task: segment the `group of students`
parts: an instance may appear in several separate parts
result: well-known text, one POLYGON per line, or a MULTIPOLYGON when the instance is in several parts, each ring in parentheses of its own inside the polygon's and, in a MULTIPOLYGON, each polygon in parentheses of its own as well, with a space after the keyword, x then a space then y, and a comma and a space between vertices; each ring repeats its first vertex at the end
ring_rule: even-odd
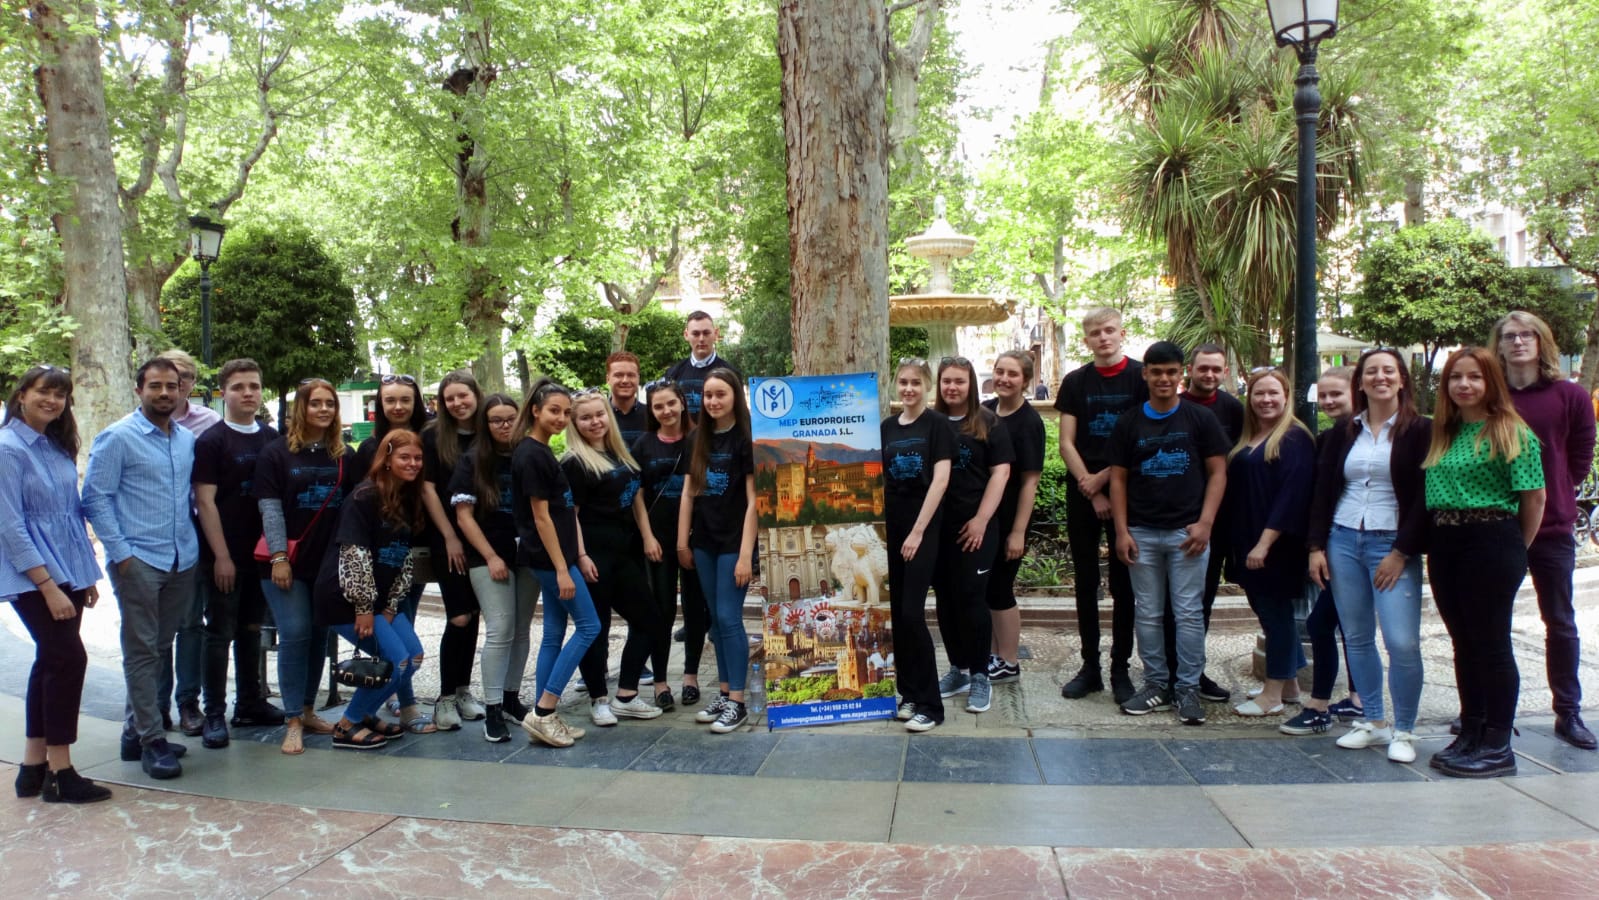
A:
POLYGON ((1204 700, 1226 702, 1230 694, 1205 675, 1205 633, 1221 572, 1243 588, 1265 636, 1265 678, 1234 711, 1245 717, 1283 716, 1287 704, 1300 704, 1298 673, 1305 663, 1294 612, 1309 579, 1321 590, 1307 621, 1316 663, 1311 696, 1279 730, 1296 735, 1326 733, 1335 718, 1354 722, 1336 743, 1347 749, 1386 745, 1390 760, 1412 763, 1422 678, 1420 631, 1423 553, 1437 609, 1451 636, 1461 715, 1451 729, 1458 738, 1429 762, 1448 776, 1489 777, 1515 773, 1511 738, 1520 682, 1510 640, 1514 595, 1530 568, 1547 631, 1548 671, 1559 738, 1591 751, 1596 741, 1580 717, 1579 646, 1572 604, 1575 495, 1593 460, 1595 417, 1583 390, 1560 377, 1558 350, 1548 326, 1530 313, 1512 312, 1495 325, 1487 348, 1465 347, 1447 357, 1433 419, 1418 414, 1408 365, 1397 350, 1369 349, 1352 369, 1329 370, 1318 383, 1318 403, 1336 422, 1317 439, 1292 415, 1292 382, 1279 368, 1252 371, 1242 403, 1216 390, 1227 364, 1224 348, 1204 344, 1188 356, 1168 341, 1151 345, 1141 364, 1123 355, 1121 316, 1107 307, 1084 317, 1085 341, 1096 360, 1065 377, 1055 406, 1062 412, 1061 452, 1077 488, 1068 499, 1068 527, 1077 583, 1083 666, 1061 689, 1072 700, 1105 689, 1098 654, 1099 539, 1103 531, 1113 546, 1109 577, 1113 606, 1111 689, 1122 711, 1137 716, 1174 707, 1185 725, 1205 722, 1204 700), (1332 705, 1339 629, 1344 635, 1351 696, 1332 705), (1384 706, 1383 662, 1374 637, 1380 627, 1388 656, 1389 713, 1384 706), (1144 684, 1134 685, 1129 665, 1135 634, 1144 684))

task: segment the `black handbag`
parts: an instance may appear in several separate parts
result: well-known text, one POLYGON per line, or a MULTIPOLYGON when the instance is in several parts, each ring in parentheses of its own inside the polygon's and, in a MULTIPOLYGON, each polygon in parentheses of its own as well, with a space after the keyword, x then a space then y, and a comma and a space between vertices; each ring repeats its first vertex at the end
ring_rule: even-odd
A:
POLYGON ((394 664, 390 661, 373 656, 363 656, 358 648, 350 659, 338 661, 335 665, 334 677, 339 683, 356 688, 375 688, 383 686, 391 679, 394 664))

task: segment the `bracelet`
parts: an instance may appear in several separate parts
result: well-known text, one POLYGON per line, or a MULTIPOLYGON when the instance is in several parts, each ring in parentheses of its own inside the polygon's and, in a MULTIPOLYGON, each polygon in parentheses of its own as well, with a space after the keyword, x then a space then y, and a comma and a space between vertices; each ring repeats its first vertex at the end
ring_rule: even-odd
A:
POLYGON ((270 563, 274 565, 278 563, 288 562, 289 560, 287 554, 283 554, 281 555, 275 556, 270 559, 270 563))

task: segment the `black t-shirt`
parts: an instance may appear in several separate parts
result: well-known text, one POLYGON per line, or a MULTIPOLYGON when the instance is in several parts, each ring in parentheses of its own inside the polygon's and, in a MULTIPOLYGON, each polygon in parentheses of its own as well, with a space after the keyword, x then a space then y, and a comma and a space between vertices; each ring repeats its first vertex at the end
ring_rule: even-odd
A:
MULTIPOLYGON (((446 465, 440 457, 437 442, 437 429, 441 427, 451 427, 449 423, 442 420, 434 420, 434 425, 422 431, 424 471, 423 480, 434 485, 435 494, 447 515, 451 515, 449 482, 455 466, 461 458, 468 458, 476 436, 472 433, 458 433, 459 448, 456 461, 446 465)), ((432 525, 431 518, 425 521, 426 539, 433 545, 442 546, 443 538, 432 525)))
POLYGON ((383 517, 377 489, 371 481, 365 481, 358 485, 340 511, 333 543, 323 560, 315 586, 315 620, 320 625, 350 624, 355 621, 355 606, 344 593, 339 581, 338 565, 339 547, 345 545, 365 547, 369 552, 376 591, 373 613, 378 614, 388 608, 392 589, 401 575, 412 546, 412 533, 409 527, 392 523, 383 517))
POLYGON ((951 470, 950 486, 946 495, 945 505, 950 517, 946 522, 957 521, 963 524, 977 513, 993 466, 1014 463, 1015 456, 1011 438, 1005 423, 990 411, 980 407, 977 413, 987 421, 988 431, 985 440, 979 440, 962 430, 960 422, 950 420, 956 433, 957 447, 951 470))
POLYGON ((714 356, 711 363, 703 367, 696 367, 688 357, 680 361, 667 370, 665 377, 677 383, 683 392, 685 400, 685 416, 690 417, 697 417, 700 411, 704 380, 711 371, 718 368, 728 368, 743 382, 743 375, 732 363, 718 356, 714 356))
POLYGON ((1232 395, 1224 391, 1218 390, 1212 396, 1212 402, 1206 403, 1185 392, 1182 399, 1200 408, 1208 410, 1218 419, 1229 442, 1229 447, 1236 445, 1242 435, 1245 422, 1245 410, 1242 402, 1232 395))
MULTIPOLYGON (((1014 524, 1023 477, 1028 472, 1042 472, 1045 454, 1045 427, 1041 417, 1029 404, 1024 403, 1018 410, 1007 416, 999 416, 1010 436, 1014 458, 1008 481, 995 517, 1003 533, 1009 533, 1014 524)), ((997 398, 985 402, 984 406, 999 415, 997 398)))
POLYGON ((1207 482, 1206 460, 1211 457, 1224 457, 1230 447, 1216 417, 1194 404, 1181 401, 1167 416, 1154 419, 1143 405, 1124 414, 1117 422, 1110 441, 1112 464, 1127 468, 1127 512, 1129 525, 1162 529, 1178 529, 1199 521, 1207 482))
POLYGON ((518 444, 512 456, 513 500, 516 525, 519 540, 518 565, 544 570, 553 570, 555 566, 539 535, 530 503, 537 499, 548 501, 550 514, 557 536, 560 552, 568 568, 577 565, 578 547, 575 501, 561 465, 548 445, 527 437, 518 444))
MULTIPOLYGON (((256 499, 278 499, 282 504, 288 539, 300 541, 292 566, 293 578, 314 584, 320 570, 323 556, 331 544, 341 504, 350 489, 364 478, 353 464, 353 454, 347 452, 337 461, 321 446, 303 448, 297 453, 289 453, 286 438, 279 437, 259 453, 252 491, 256 499)), ((261 571, 270 577, 270 565, 262 564, 261 571)))
POLYGON ((658 433, 646 432, 631 446, 631 452, 640 467, 639 475, 652 530, 656 539, 669 550, 676 545, 677 516, 679 511, 685 473, 689 466, 688 452, 692 445, 692 435, 671 442, 663 441, 658 433))
POLYGON ((1137 406, 1149 397, 1142 373, 1142 363, 1127 358, 1122 372, 1109 376, 1101 375, 1092 363, 1078 368, 1064 377, 1054 406, 1059 412, 1076 417, 1075 445, 1090 473, 1099 472, 1111 463, 1107 447, 1111 432, 1122 413, 1137 406))
POLYGON ((600 540, 615 540, 601 535, 614 535, 618 532, 637 531, 631 506, 640 486, 639 473, 607 454, 611 467, 603 474, 594 474, 569 453, 562 460, 562 466, 571 487, 586 548, 600 540))
POLYGON ((901 424, 898 415, 892 415, 882 421, 880 429, 885 495, 885 514, 887 518, 908 528, 920 514, 923 502, 931 483, 936 462, 954 460, 957 444, 953 428, 947 417, 932 410, 925 410, 909 425, 901 424))
MULTIPOLYGON (((254 548, 262 533, 262 527, 258 501, 252 491, 259 453, 279 436, 270 426, 260 425, 254 433, 241 433, 223 421, 202 433, 196 441, 192 483, 216 486, 215 502, 229 556, 236 566, 246 565, 253 557, 254 548)), ((212 549, 202 530, 200 534, 201 558, 208 563, 214 560, 212 549)))
POLYGON ((624 413, 612 403, 612 411, 616 419, 618 430, 623 440, 624 445, 630 448, 647 430, 648 422, 646 409, 641 397, 635 399, 631 412, 624 413))
MULTIPOLYGON (((509 565, 516 561, 517 537, 511 455, 498 453, 493 456, 494 482, 498 487, 497 497, 478 497, 479 489, 475 477, 476 453, 462 452, 448 484, 449 503, 445 508, 453 524, 457 512, 456 503, 471 501, 476 522, 496 555, 509 565)), ((486 561, 473 544, 462 539, 469 567, 487 565, 486 561)))
POLYGON ((695 440, 710 440, 710 448, 707 468, 702 483, 696 483, 697 493, 693 499, 691 547, 718 554, 737 553, 741 548, 744 520, 750 501, 746 489, 746 476, 754 474, 753 445, 749 440, 740 436, 735 428, 722 433, 695 432, 695 440))

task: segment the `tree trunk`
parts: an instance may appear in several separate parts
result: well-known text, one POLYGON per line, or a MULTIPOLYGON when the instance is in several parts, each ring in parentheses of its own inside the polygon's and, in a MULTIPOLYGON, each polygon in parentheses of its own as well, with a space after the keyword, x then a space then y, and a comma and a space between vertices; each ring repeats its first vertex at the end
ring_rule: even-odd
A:
MULTIPOLYGON (((887 61, 887 72, 893 105, 888 125, 889 157, 897 168, 907 162, 908 144, 918 131, 919 83, 921 67, 930 46, 935 28, 942 15, 945 0, 922 0, 915 5, 916 15, 910 32, 903 46, 890 46, 887 61)), ((891 31, 887 40, 892 41, 891 31)))
MULTIPOLYGON (((126 276, 129 314, 135 353, 133 357, 141 362, 166 348, 155 346, 155 339, 161 334, 160 303, 162 288, 177 268, 175 264, 161 265, 147 257, 127 265, 126 276)), ((183 347, 198 359, 200 355, 200 347, 183 347)))
POLYGON ((36 70, 37 88, 45 109, 48 163, 56 180, 70 191, 70 209, 54 218, 63 253, 65 311, 78 325, 71 342, 76 416, 81 434, 87 440, 125 413, 133 402, 133 385, 129 363, 131 348, 115 166, 106 115, 100 42, 92 25, 97 17, 94 5, 76 0, 35 0, 30 11, 45 62, 36 70))
POLYGON ((484 130, 488 87, 497 79, 497 70, 488 58, 491 32, 490 14, 474 10, 470 1, 457 6, 467 30, 464 42, 465 58, 442 86, 460 99, 455 121, 458 131, 456 156, 452 166, 457 188, 457 208, 451 234, 467 259, 463 307, 466 329, 482 353, 473 363, 473 373, 485 393, 504 391, 503 317, 507 307, 504 288, 491 263, 484 261, 491 244, 493 214, 487 199, 489 158, 477 138, 484 130))
POLYGON ((879 2, 828 3, 823 0, 780 0, 778 49, 782 68, 782 104, 787 153, 786 173, 791 255, 792 336, 795 374, 805 375, 877 372, 880 404, 886 413, 888 398, 888 151, 885 72, 888 43, 886 8, 879 2))

